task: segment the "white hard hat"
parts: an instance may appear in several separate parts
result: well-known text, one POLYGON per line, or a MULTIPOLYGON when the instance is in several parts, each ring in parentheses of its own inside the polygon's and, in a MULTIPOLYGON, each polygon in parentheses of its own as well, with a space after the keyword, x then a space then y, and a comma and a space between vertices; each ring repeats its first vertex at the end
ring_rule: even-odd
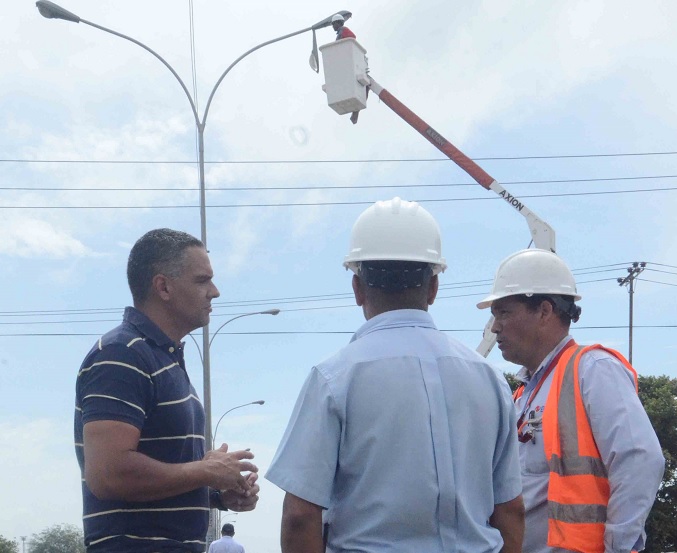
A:
POLYGON ((336 13, 338 14, 333 15, 331 19, 332 24, 333 23, 337 21, 344 21, 344 17, 340 14, 336 13))
POLYGON ((447 266, 441 254, 441 239, 439 226, 431 214, 417 203, 403 200, 397 197, 391 200, 377 202, 365 210, 357 219, 352 229, 349 254, 345 256, 343 265, 357 274, 360 261, 407 261, 428 263, 433 266, 433 275, 444 271, 447 266))
POLYGON ((476 305, 481 309, 490 307, 493 301, 509 296, 541 294, 570 296, 575 301, 581 300, 581 296, 577 294, 575 280, 567 265, 556 254, 546 250, 538 249, 525 249, 517 252, 504 259, 497 270, 491 294, 476 305))

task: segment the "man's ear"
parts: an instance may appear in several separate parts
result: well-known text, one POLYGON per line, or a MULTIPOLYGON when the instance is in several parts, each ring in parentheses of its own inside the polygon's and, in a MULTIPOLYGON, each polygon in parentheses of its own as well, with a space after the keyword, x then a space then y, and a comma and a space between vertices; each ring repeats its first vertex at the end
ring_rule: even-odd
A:
POLYGON ((439 282, 438 275, 434 275, 431 279, 429 284, 427 300, 429 305, 433 304, 436 298, 437 292, 438 294, 439 282))
POLYGON ((539 307, 539 312, 542 319, 547 319, 556 316, 554 312, 554 307, 551 302, 547 300, 543 300, 539 307))
POLYGON ((353 275, 352 283, 352 287, 354 292, 355 299, 357 306, 363 306, 365 300, 365 296, 361 279, 357 275, 353 275))
POLYGON ((152 290, 154 294, 164 301, 168 301, 170 298, 170 292, 171 286, 169 278, 162 274, 158 274, 153 277, 152 282, 152 290))

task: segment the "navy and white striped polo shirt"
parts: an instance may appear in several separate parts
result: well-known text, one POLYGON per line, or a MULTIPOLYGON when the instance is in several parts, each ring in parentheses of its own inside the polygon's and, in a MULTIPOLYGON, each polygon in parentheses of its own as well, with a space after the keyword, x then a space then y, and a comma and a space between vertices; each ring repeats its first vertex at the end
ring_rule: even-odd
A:
POLYGON ((202 459, 205 453, 204 429, 205 419, 204 410, 185 370, 182 344, 177 344, 164 334, 149 318, 133 307, 126 307, 122 324, 102 337, 85 358, 77 378, 74 436, 76 453, 82 473, 83 515, 85 542, 90 553, 99 552, 115 553, 122 552, 147 553, 177 550, 204 552, 208 524, 209 500, 207 487, 163 500, 144 502, 133 502, 100 500, 91 493, 84 480, 83 426, 88 422, 107 420, 121 421, 137 427, 141 433, 138 451, 160 461, 168 463, 186 463, 202 459))

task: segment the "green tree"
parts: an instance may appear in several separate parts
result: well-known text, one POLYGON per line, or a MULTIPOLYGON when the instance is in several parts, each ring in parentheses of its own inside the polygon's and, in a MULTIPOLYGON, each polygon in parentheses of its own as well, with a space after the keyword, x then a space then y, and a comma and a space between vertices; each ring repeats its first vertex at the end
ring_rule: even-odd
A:
POLYGON ((17 542, 13 540, 10 540, 0 535, 0 553, 18 553, 19 550, 17 542))
POLYGON ((33 534, 30 543, 30 553, 85 553, 84 539, 82 531, 76 526, 65 524, 51 526, 37 534, 33 534))
POLYGON ((666 376, 639 376, 639 395, 655 430, 662 447, 666 462, 666 466, 662 484, 646 523, 647 540, 645 553, 657 553, 677 550, 677 490, 677 379, 671 379, 666 376))

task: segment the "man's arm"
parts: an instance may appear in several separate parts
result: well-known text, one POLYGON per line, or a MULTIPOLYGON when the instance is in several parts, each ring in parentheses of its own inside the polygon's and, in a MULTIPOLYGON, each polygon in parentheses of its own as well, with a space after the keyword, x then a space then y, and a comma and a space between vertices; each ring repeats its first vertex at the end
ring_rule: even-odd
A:
POLYGON ((494 510, 490 518, 490 524, 500 531, 504 543, 501 553, 521 553, 524 533, 525 521, 525 509, 522 497, 521 495, 510 501, 495 505, 494 510))
POLYGON ((281 536, 281 543, 282 553, 323 553, 325 549, 322 533, 322 507, 304 500, 290 493, 286 493, 283 505, 281 536))
POLYGON ((84 438, 85 480, 92 493, 100 499, 112 499, 130 501, 153 501, 175 496, 205 486, 226 490, 233 490, 246 496, 251 495, 251 484, 241 472, 257 472, 257 467, 245 459, 253 459, 253 453, 246 451, 227 452, 227 445, 207 453, 202 460, 188 463, 164 463, 151 458, 137 451, 141 431, 133 425, 116 421, 93 421, 84 425, 84 438))
POLYGON ((605 551, 639 550, 644 548, 643 528, 661 482, 664 468, 664 460, 661 448, 650 421, 636 393, 632 377, 620 362, 608 354, 594 350, 582 356, 579 368, 579 379, 584 402, 595 440, 608 474, 611 493, 607 510, 605 533, 605 551))

